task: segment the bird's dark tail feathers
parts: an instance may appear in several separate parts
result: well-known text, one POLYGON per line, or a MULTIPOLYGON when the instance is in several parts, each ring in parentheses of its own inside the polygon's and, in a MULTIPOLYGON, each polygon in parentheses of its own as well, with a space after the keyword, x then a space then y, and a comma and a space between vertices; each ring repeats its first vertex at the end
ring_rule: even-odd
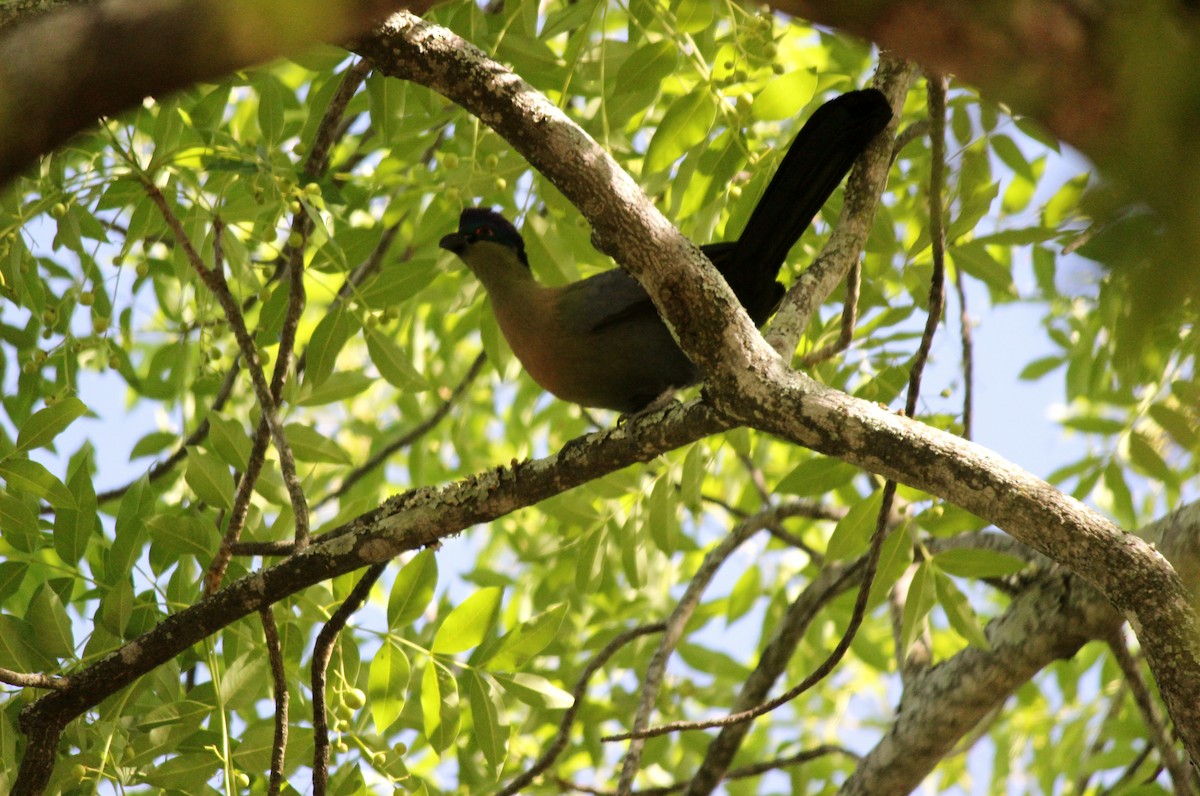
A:
POLYGON ((728 269, 720 269, 756 324, 761 325, 775 308, 783 291, 774 281, 788 253, 869 143, 891 120, 892 112, 886 97, 879 90, 867 89, 843 94, 818 108, 800 130, 755 207, 740 237, 728 253, 728 269))

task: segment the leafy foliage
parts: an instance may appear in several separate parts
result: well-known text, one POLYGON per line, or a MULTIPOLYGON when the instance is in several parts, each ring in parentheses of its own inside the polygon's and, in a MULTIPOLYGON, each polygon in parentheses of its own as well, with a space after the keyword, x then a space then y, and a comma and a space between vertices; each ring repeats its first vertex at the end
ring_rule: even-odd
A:
MULTIPOLYGON (((435 247, 465 204, 489 204, 520 218, 535 274, 553 284, 605 269, 574 209, 485 126, 424 88, 371 74, 331 123, 327 114, 354 56, 331 47, 146 104, 73 141, 0 199, 0 360, 5 380, 0 452, 0 667, 68 675, 202 598, 203 576, 228 526, 261 412, 228 321, 145 186, 157 186, 203 262, 219 262, 267 369, 277 359, 290 296, 282 265, 302 245, 307 304, 298 324, 299 375, 284 384, 280 411, 318 533, 338 526, 403 488, 443 483, 515 459, 541 455, 610 420, 549 399, 518 369, 474 283, 435 247), (362 468, 453 399, 452 415, 389 454, 386 466, 362 468), (306 157, 329 137, 332 168, 309 174, 306 157), (481 351, 489 358, 482 379, 468 378, 481 351)), ((621 630, 667 617, 705 556, 739 519, 780 501, 812 500, 819 510, 794 514, 740 546, 698 604, 655 705, 655 723, 725 713, 798 589, 865 550, 880 505, 877 482, 852 468, 740 428, 560 495, 397 565, 335 648, 328 679, 335 740, 331 793, 397 786, 407 793, 486 792, 528 768, 557 729, 586 666, 621 630)), ((866 83, 875 57, 864 44, 735 5, 699 0, 618 3, 510 3, 499 13, 450 3, 430 15, 497 57, 565 109, 622 163, 693 240, 734 236, 803 118, 825 97, 866 83)), ((1089 234, 1083 253, 1107 262, 1141 235, 1136 219, 1093 231, 1080 204, 1090 176, 1076 173, 1036 128, 958 87, 952 94, 948 253, 953 272, 987 308, 1022 301, 1042 306, 1051 353, 1028 363, 1022 378, 1064 380, 1063 427, 1087 436, 1089 451, 1048 476, 1132 529, 1179 502, 1196 474, 1198 400, 1191 329, 1172 330, 1134 358, 1117 357, 1109 343, 1128 306, 1116 281, 1062 250, 1089 234)), ((273 744, 268 670, 259 624, 238 622, 99 706, 72 730, 56 785, 198 792, 260 789, 273 744)), ((866 621, 836 677, 750 728, 738 761, 768 761, 825 742, 865 751, 880 735, 897 669, 886 592, 905 576, 908 596, 898 628, 902 651, 928 635, 936 661, 988 643, 982 628, 1008 601, 982 584, 1026 569, 1024 560, 990 550, 936 546, 981 530, 979 519, 902 488, 904 519, 888 541, 866 621)), ((1024 687, 988 728, 994 787, 1024 772, 1046 793, 1094 773, 1111 782, 1139 759, 1144 731, 1116 666, 1091 646, 1024 687)), ((925 189, 931 164, 926 141, 917 138, 900 151, 864 257, 859 326, 850 352, 812 367, 815 379, 869 400, 891 403, 901 394, 926 305, 931 256, 925 189)), ((584 782, 613 782, 614 751, 600 737, 629 728, 655 636, 620 647, 591 681, 553 776, 584 782)), ((274 606, 293 706, 285 773, 299 786, 311 761, 310 638, 353 588, 347 575, 274 606)), ((294 515, 276 460, 269 456, 250 501, 242 541, 290 540, 294 515)), ((825 792, 854 770, 853 757, 834 755, 728 784, 728 792, 825 792)), ((787 679, 799 682, 825 658, 847 624, 854 593, 832 598, 792 652, 787 679)), ((688 780, 707 752, 697 735, 651 739, 643 764, 645 786, 688 780)), ((926 423, 961 432, 964 378, 944 368, 945 397, 926 397, 926 423)), ((14 688, 0 714, 0 788, 17 769, 17 715, 28 693, 14 688)), ((841 305, 831 303, 803 338, 798 357, 838 338, 841 305)), ((842 201, 839 193, 791 258, 797 271, 812 260, 842 201)), ((952 758, 935 776, 936 787, 966 786, 977 774, 952 758)), ((224 578, 237 579, 262 562, 239 555, 224 578)), ((922 94, 912 93, 902 125, 923 117, 922 94)))

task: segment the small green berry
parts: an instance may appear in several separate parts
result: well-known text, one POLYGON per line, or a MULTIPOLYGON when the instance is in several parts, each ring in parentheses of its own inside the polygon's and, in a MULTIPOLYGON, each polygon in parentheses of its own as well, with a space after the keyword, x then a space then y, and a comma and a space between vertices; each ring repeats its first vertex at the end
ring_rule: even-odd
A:
POLYGON ((442 159, 442 163, 445 168, 449 170, 455 170, 459 168, 460 164, 460 157, 455 153, 447 153, 442 159))
POLYGON ((22 366, 22 372, 28 375, 33 375, 39 370, 38 366, 33 360, 27 360, 22 366))
POLYGON ((498 155, 493 153, 486 156, 485 162, 486 169, 493 170, 498 167, 500 160, 498 155))
POLYGON ((92 324, 93 332, 98 335, 106 333, 110 327, 110 318, 103 316, 97 315, 92 317, 92 324))
POLYGON ((315 182, 309 182, 304 187, 304 194, 311 196, 321 196, 321 187, 315 182))
POLYGON ((79 303, 84 306, 93 306, 95 299, 95 294, 91 291, 82 291, 79 296, 79 303))
POLYGON ((58 202, 51 207, 50 213, 53 218, 58 219, 62 219, 67 214, 68 210, 67 205, 62 202, 58 202))
POLYGON ((501 177, 496 177, 494 183, 495 189, 499 192, 505 191, 507 187, 507 182, 505 178, 501 177))
POLYGON ((42 317, 43 323, 48 326, 54 325, 58 319, 58 313, 56 309, 48 308, 42 312, 42 317))
POLYGON ((135 270, 136 274, 139 278, 143 278, 147 276, 149 272, 149 265, 146 261, 142 261, 137 264, 135 270))
POLYGON ((356 688, 352 688, 344 691, 343 698, 347 706, 354 710, 361 709, 366 703, 366 694, 360 689, 356 688))
POLYGON ((293 249, 300 248, 304 242, 304 238, 298 231, 292 231, 287 238, 287 245, 293 249))

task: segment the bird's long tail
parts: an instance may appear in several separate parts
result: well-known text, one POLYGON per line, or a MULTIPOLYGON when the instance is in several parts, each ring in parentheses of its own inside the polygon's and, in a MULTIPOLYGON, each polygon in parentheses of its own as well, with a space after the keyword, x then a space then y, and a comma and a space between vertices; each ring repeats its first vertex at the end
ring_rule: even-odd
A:
POLYGON ((774 281, 789 251, 848 172, 857 157, 892 118, 890 104, 882 93, 873 88, 843 94, 818 108, 800 130, 755 207, 741 235, 729 253, 727 280, 753 319, 760 325, 774 309, 782 290, 774 281))

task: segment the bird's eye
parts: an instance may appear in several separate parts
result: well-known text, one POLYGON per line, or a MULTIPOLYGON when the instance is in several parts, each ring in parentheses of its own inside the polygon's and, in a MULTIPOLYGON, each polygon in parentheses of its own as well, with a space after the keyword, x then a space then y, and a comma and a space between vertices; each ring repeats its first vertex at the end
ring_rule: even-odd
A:
POLYGON ((476 237, 494 237, 494 230, 490 227, 480 227, 476 232, 476 237))

